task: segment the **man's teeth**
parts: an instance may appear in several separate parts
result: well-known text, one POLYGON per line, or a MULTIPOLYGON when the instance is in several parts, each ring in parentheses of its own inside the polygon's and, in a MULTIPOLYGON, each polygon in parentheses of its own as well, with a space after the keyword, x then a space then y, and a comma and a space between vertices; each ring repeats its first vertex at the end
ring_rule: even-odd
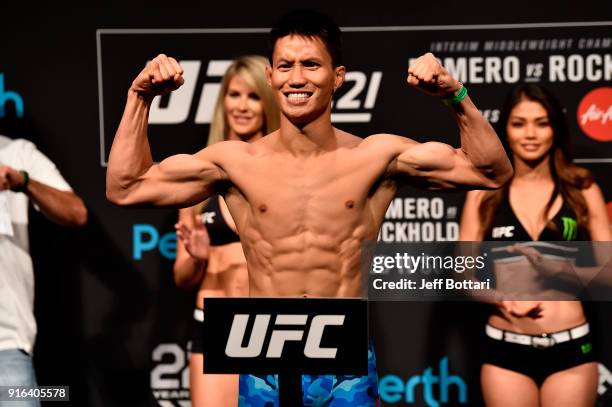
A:
POLYGON ((309 95, 306 93, 290 93, 288 96, 289 99, 296 99, 294 100, 303 99, 307 99, 309 95))

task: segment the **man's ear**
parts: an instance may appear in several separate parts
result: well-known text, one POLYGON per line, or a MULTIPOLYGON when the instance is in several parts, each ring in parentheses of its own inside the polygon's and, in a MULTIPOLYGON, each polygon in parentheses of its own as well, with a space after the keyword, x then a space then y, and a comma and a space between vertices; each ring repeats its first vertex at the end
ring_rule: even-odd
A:
POLYGON ((334 69, 335 73, 334 86, 334 91, 335 91, 343 84, 345 77, 346 72, 346 68, 343 66, 339 66, 334 69))
POLYGON ((267 81, 267 82, 270 86, 272 85, 271 80, 272 70, 271 66, 267 65, 265 69, 265 74, 267 81))

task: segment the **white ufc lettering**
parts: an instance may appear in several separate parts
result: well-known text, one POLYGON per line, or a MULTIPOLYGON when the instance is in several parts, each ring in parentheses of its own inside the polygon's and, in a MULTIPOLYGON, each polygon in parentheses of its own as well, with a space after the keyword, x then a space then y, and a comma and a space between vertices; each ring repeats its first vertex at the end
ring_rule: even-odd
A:
POLYGON ((513 237, 514 226, 503 226, 499 227, 496 227, 492 229, 492 237, 495 238, 509 237, 513 237))
MULTIPOLYGON (((261 355, 271 315, 267 314, 256 315, 252 330, 247 345, 243 347, 242 343, 245 337, 246 329, 250 316, 246 314, 235 314, 233 320, 225 350, 226 356, 237 358, 253 358, 261 355)), ((303 351, 305 356, 309 358, 323 358, 332 359, 336 357, 337 348, 321 348, 321 343, 325 328, 327 325, 343 326, 345 315, 317 315, 312 319, 303 351)), ((290 341, 302 341, 305 329, 274 329, 271 334, 265 358, 281 358, 285 342, 290 341)), ((302 314, 278 314, 275 320, 275 325, 287 325, 303 327, 307 324, 308 315, 302 314)))

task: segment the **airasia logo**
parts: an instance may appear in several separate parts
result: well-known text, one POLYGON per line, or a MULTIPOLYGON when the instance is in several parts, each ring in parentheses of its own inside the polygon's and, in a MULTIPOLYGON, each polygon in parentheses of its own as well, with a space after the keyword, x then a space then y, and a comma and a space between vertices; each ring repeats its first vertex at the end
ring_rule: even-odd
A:
POLYGON ((612 141, 612 87, 601 87, 593 90, 584 96, 578 107, 577 116, 578 123, 582 131, 590 137, 599 141, 612 141))

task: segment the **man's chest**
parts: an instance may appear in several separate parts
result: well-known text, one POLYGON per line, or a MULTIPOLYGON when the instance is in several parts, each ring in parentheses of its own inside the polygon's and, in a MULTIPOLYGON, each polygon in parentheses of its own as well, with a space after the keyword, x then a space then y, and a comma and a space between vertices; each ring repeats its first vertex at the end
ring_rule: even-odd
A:
POLYGON ((344 164, 332 163, 326 166, 311 166, 295 164, 288 164, 281 166, 259 165, 231 179, 239 192, 239 198, 232 200, 231 193, 227 203, 242 201, 238 206, 247 213, 249 219, 261 226, 267 225, 276 229, 306 229, 310 230, 343 228, 347 226, 362 223, 365 215, 368 211, 369 202, 376 183, 376 177, 373 171, 344 164))

